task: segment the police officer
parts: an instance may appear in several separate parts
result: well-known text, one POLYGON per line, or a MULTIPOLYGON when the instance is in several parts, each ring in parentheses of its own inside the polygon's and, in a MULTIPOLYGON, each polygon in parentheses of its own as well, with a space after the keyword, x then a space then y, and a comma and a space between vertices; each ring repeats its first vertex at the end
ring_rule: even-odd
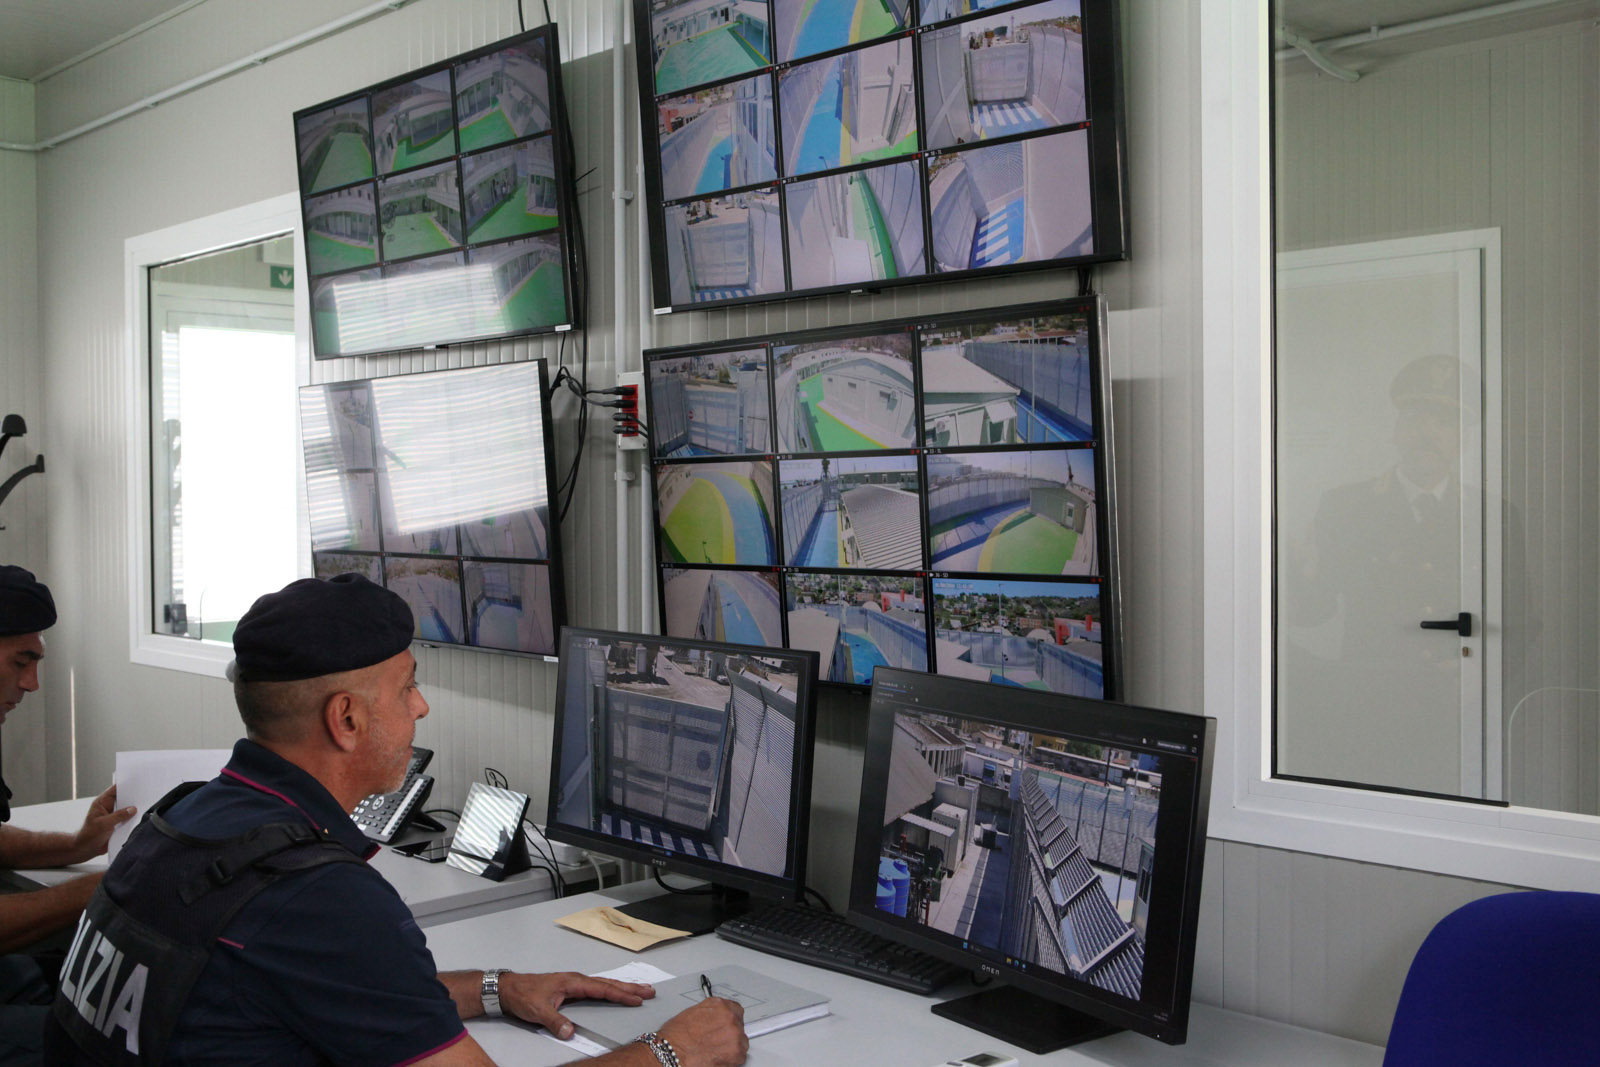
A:
MULTIPOLYGON (((101 876, 93 873, 41 890, 0 896, 0 952, 16 953, 0 958, 0 1066, 38 1063, 45 1015, 50 998, 61 945, 41 951, 38 942, 70 927, 78 918, 101 876), (16 951, 31 946, 38 954, 16 951)), ((39 666, 45 654, 43 632, 56 623, 56 612, 50 590, 22 566, 0 565, 0 724, 39 684, 39 666)), ((132 807, 114 811, 115 787, 109 788, 92 802, 83 824, 74 834, 33 832, 9 825, 11 792, 0 779, 0 824, 0 862, 0 868, 17 869, 56 867, 81 862, 104 853, 112 830, 133 815, 132 807)))
MULTIPOLYGON (((519 974, 501 970, 437 973, 425 940, 398 894, 363 860, 376 851, 346 814, 366 795, 395 790, 403 780, 417 721, 429 711, 416 685, 412 612, 397 595, 355 574, 301 580, 257 600, 236 628, 230 677, 246 732, 218 779, 168 795, 135 830, 91 902, 63 967, 49 1028, 48 1062, 68 1064, 424 1064, 435 1067, 492 1063, 462 1026, 462 1018, 507 1012, 567 1037, 573 1028, 558 1010, 567 999, 597 998, 634 1006, 654 994, 650 987, 571 974, 519 974)), ((615 1067, 728 1067, 743 1062, 747 1047, 738 1004, 715 998, 689 1008, 645 1040, 590 1062, 615 1067)))

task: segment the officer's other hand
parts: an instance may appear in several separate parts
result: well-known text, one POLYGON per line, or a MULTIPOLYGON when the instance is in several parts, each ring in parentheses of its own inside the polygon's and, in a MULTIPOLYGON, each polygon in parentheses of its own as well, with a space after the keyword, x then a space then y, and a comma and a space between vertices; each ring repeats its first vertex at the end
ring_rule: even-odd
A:
POLYGON ((737 1001, 712 996, 685 1010, 661 1026, 659 1034, 673 1046, 683 1067, 734 1067, 746 1061, 749 1045, 743 1026, 743 1007, 737 1001))
POLYGON ((557 1038, 565 1040, 573 1036, 576 1028, 558 1010, 567 1001, 586 999, 601 999, 628 1006, 638 1006, 655 995, 654 987, 644 984, 628 983, 571 972, 528 974, 505 972, 500 977, 500 996, 502 1008, 506 1013, 545 1027, 557 1038))
POLYGON ((74 837, 75 863, 104 854, 107 850, 109 839, 115 828, 133 817, 136 813, 136 808, 132 806, 116 809, 116 787, 113 783, 91 803, 82 825, 74 837))

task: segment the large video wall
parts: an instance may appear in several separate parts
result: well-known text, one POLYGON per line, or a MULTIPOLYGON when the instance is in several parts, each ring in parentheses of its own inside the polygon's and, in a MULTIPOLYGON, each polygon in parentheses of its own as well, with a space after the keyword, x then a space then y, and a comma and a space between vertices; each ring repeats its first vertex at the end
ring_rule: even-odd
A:
POLYGON ((581 300, 574 297, 576 214, 561 90, 558 37, 553 24, 419 70, 345 98, 298 111, 294 118, 311 298, 314 351, 318 358, 355 355, 548 331, 577 325, 581 300))
POLYGON ((1100 363, 1100 304, 1090 298, 932 318, 887 322, 650 351, 645 358, 662 628, 670 636, 818 651, 824 680, 855 687, 869 684, 876 665, 887 665, 1092 697, 1116 696, 1118 628, 1108 426, 1100 363))
POLYGON ((1126 249, 1116 0, 1032 0, 1023 4, 954 0, 634 0, 656 307, 701 306, 1122 258, 1126 249))

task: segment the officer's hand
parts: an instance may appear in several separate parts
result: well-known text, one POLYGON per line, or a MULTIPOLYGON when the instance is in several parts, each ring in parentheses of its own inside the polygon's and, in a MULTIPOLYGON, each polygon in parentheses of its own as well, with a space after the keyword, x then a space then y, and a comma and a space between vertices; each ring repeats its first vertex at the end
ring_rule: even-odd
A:
POLYGON ((107 852, 109 838, 116 827, 133 817, 136 813, 136 807, 115 808, 116 787, 113 783, 91 803, 82 825, 75 835, 73 843, 76 858, 71 862, 80 862, 107 852))
POLYGON ((736 1001, 712 996, 682 1012, 661 1026, 659 1034, 673 1046, 683 1067, 734 1067, 745 1062, 749 1045, 743 1026, 743 1007, 736 1001))
POLYGON ((525 974, 505 972, 499 978, 501 1006, 506 1013, 546 1027, 557 1038, 564 1040, 573 1036, 575 1026, 557 1010, 567 1001, 585 999, 601 999, 628 1006, 637 1006, 656 995, 653 987, 643 984, 627 983, 570 972, 542 974, 525 974))

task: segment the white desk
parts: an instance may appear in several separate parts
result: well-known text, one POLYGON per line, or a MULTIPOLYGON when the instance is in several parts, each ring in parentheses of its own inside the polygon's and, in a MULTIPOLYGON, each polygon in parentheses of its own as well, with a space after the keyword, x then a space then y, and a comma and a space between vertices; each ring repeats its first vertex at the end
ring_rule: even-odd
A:
MULTIPOLYGON (((490 913, 523 904, 552 898, 550 874, 538 868, 513 875, 498 883, 470 874, 443 863, 429 863, 382 848, 370 862, 397 890, 422 928, 490 913)), ((28 830, 74 832, 81 824, 92 797, 13 808, 10 824, 28 830)), ((106 869, 107 859, 103 856, 72 867, 0 872, 0 878, 23 889, 57 884, 76 876, 106 869)), ((571 881, 593 873, 592 869, 586 864, 573 868, 563 868, 563 877, 571 881)))
MULTIPOLYGON (((1168 1046, 1141 1035, 1126 1032, 1040 1057, 930 1013, 933 1001, 968 991, 958 986, 930 998, 746 949, 710 935, 669 943, 638 955, 554 925, 554 919, 585 908, 651 894, 653 885, 636 883, 629 886, 513 908, 493 915, 436 926, 428 931, 428 943, 441 970, 505 966, 524 971, 577 970, 595 974, 638 957, 671 973, 688 974, 722 963, 739 963, 831 997, 831 1016, 753 1039, 748 1063, 755 1067, 815 1067, 826 1064, 925 1067, 979 1051, 1007 1052, 1026 1065, 1111 1065, 1137 1067, 1377 1067, 1384 1054, 1378 1047, 1197 1004, 1192 1006, 1187 1045, 1168 1046)), ((570 1062, 572 1055, 531 1027, 508 1019, 477 1019, 467 1027, 498 1064, 538 1067, 570 1062)))

